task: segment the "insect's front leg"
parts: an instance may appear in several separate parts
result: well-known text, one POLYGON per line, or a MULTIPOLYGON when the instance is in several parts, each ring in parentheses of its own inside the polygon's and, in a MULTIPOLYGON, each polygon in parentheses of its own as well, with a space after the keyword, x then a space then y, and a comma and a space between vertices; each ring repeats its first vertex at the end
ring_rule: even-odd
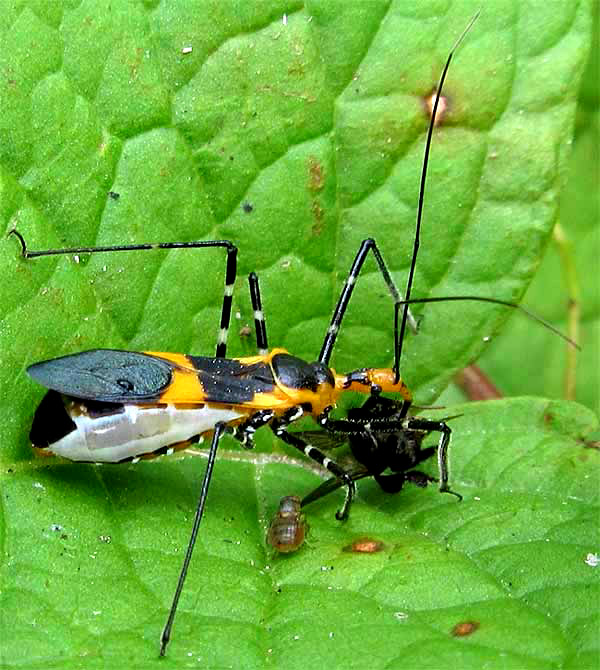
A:
POLYGON ((450 442, 451 430, 445 422, 423 419, 416 417, 409 417, 406 421, 406 429, 413 430, 434 431, 440 433, 440 438, 437 449, 438 466, 440 474, 440 482, 439 491, 442 493, 448 493, 462 500, 462 496, 449 488, 448 481, 449 477, 448 468, 448 447, 450 442))
MULTIPOLYGON (((271 422, 271 427, 273 431, 281 440, 297 449, 327 469, 339 479, 346 488, 346 497, 342 506, 336 513, 336 518, 341 521, 347 519, 350 507, 356 492, 355 484, 352 478, 342 467, 319 450, 294 433, 290 433, 286 430, 288 425, 303 416, 305 410, 300 406, 290 408, 282 417, 271 422)), ((319 418, 320 423, 326 420, 326 413, 319 418)))

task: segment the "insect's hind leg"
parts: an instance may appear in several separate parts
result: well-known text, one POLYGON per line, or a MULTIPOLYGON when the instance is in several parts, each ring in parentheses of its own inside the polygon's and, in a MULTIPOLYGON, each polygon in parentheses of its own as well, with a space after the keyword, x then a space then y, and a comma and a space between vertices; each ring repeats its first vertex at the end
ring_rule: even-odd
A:
POLYGON ((100 246, 94 247, 78 247, 59 249, 38 250, 32 251, 28 249, 25 239, 19 231, 12 229, 7 235, 14 235, 20 241, 22 257, 26 259, 55 255, 70 255, 84 253, 95 253, 125 251, 138 251, 156 249, 182 249, 216 247, 224 247, 227 251, 224 293, 215 357, 222 358, 226 357, 227 339, 231 316, 234 285, 237 275, 237 247, 228 240, 214 240, 145 244, 100 246))
POLYGON ((350 507, 356 492, 356 487, 353 479, 342 467, 319 450, 294 433, 290 433, 286 430, 288 425, 301 417, 304 411, 301 405, 290 409, 281 417, 271 422, 271 428, 277 437, 289 445, 295 448, 330 471, 346 488, 346 496, 343 505, 336 513, 336 518, 341 521, 346 520, 348 516, 350 507))

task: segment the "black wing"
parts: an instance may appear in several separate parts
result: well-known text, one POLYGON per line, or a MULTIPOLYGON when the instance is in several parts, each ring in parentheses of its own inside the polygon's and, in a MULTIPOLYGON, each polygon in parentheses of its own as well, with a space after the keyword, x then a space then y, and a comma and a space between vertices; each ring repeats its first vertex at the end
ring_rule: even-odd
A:
POLYGON ((95 349, 34 364, 28 367, 27 372, 36 381, 47 388, 68 396, 89 400, 117 403, 149 401, 154 400, 171 382, 175 365, 166 360, 142 353, 108 349, 95 349))
POLYGON ((31 377, 47 388, 62 394, 80 399, 109 403, 131 403, 156 402, 174 380, 174 372, 180 368, 197 375, 203 395, 189 400, 237 404, 251 401, 257 392, 271 392, 276 384, 269 366, 261 362, 249 364, 233 359, 187 356, 187 365, 182 365, 150 354, 110 349, 95 349, 38 363, 30 366, 27 370, 31 377))

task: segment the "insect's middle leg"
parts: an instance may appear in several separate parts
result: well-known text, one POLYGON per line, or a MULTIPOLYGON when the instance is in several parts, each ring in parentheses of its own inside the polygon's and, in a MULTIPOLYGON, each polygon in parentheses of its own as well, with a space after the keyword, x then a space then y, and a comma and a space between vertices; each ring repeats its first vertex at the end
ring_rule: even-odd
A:
POLYGON ((256 273, 252 272, 248 277, 249 287, 255 323, 256 342, 259 355, 266 355, 268 352, 268 345, 265 320, 263 311, 258 277, 256 273))
POLYGON ((290 409, 283 416, 272 421, 271 427, 276 436, 289 445, 295 448, 330 471, 346 488, 346 496, 343 505, 336 513, 336 518, 341 521, 347 519, 350 506, 355 496, 356 490, 354 480, 342 467, 319 450, 294 433, 289 433, 286 428, 293 422, 297 420, 305 413, 301 405, 290 409))

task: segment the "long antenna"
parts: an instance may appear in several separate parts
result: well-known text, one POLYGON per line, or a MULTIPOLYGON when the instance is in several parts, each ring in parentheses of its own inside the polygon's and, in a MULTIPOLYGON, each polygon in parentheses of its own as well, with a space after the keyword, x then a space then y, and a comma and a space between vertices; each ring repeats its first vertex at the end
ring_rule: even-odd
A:
POLYGON ((580 351, 581 347, 573 340, 556 328, 550 323, 532 311, 518 304, 503 300, 489 297, 470 295, 464 295, 462 296, 432 297, 424 298, 419 298, 399 301, 399 305, 457 301, 475 301, 491 303, 513 308, 521 312, 534 321, 538 323, 562 339, 573 348, 580 351))
POLYGON ((455 53, 465 36, 479 16, 480 10, 473 17, 453 46, 449 54, 438 84, 427 134, 420 184, 415 234, 412 259, 405 294, 405 300, 395 305, 395 321, 397 325, 400 306, 404 302, 400 332, 395 344, 395 361, 394 365, 395 379, 396 384, 400 378, 400 362, 403 340, 406 328, 408 305, 413 282, 417 256, 420 243, 420 235, 428 161, 438 106, 443 86, 450 64, 455 53))

